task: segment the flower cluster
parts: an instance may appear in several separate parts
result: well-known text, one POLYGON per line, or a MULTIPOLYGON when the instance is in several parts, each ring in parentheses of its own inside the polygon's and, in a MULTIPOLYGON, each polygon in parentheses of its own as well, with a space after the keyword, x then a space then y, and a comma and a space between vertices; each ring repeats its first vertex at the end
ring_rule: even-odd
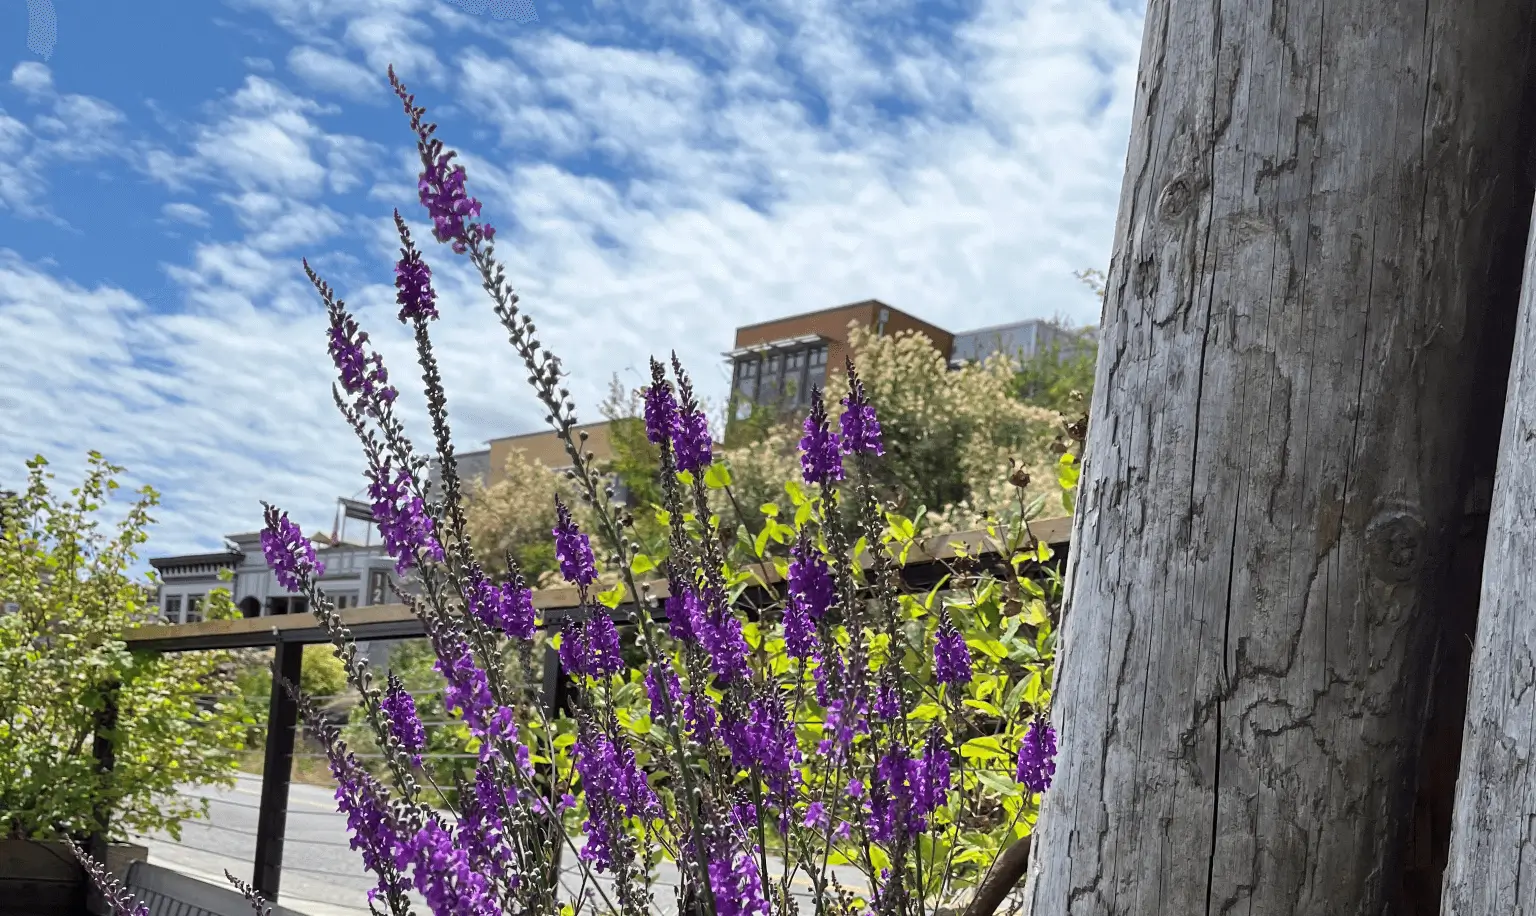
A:
POLYGON ((416 765, 420 765, 420 755, 426 745, 425 730, 418 715, 414 699, 397 675, 391 674, 388 679, 388 685, 380 704, 394 736, 416 765))
POLYGON ((498 584, 492 583, 477 569, 467 588, 466 604, 471 614, 483 624, 512 638, 522 640, 532 639, 538 626, 532 591, 520 575, 515 573, 509 580, 498 584))
POLYGON ((830 429, 827 416, 821 401, 820 388, 812 388, 811 409, 803 424, 803 435, 800 442, 802 473, 806 483, 828 486, 845 478, 839 441, 830 429))
POLYGON ((556 555, 562 574, 567 581, 585 588, 595 581, 597 577, 595 560, 588 535, 580 531, 567 506, 557 497, 557 524, 553 531, 556 547, 556 555))
POLYGON ((1057 750, 1055 729, 1047 722, 1038 718, 1032 721, 1024 736, 1017 758, 1016 780, 1032 792, 1040 793, 1049 788, 1055 772, 1055 759, 1057 750))
POLYGON ((289 592, 300 592, 306 582, 324 574, 324 564, 317 561, 313 544, 296 524, 270 504, 265 504, 266 525, 261 534, 261 544, 264 556, 279 585, 289 592))
POLYGON ((401 257, 395 267, 397 302, 400 306, 398 317, 403 322, 409 322, 419 319, 436 319, 438 315, 436 304, 436 294, 431 283, 431 271, 412 242, 408 229, 397 210, 395 216, 398 232, 402 240, 401 257))
POLYGON ((328 334, 328 349, 339 376, 340 383, 344 391, 353 396, 359 405, 372 406, 392 404, 397 397, 397 391, 389 383, 388 373, 383 364, 381 356, 367 347, 369 335, 361 330, 352 316, 339 309, 333 312, 328 334))
POLYGON ((418 554, 439 562, 443 559, 443 549, 435 534, 435 522, 426 510, 423 500, 413 492, 413 477, 403 468, 392 468, 386 458, 382 463, 369 469, 368 493, 372 503, 372 512, 387 551, 396 561, 397 572, 404 573, 415 565, 418 554))

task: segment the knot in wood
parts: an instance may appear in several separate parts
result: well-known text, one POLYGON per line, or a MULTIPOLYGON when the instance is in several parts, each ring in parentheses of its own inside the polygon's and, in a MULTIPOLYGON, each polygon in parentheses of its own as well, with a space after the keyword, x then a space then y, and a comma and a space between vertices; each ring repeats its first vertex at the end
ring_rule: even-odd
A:
POLYGON ((1408 581, 1423 564, 1425 544, 1425 526, 1423 520, 1411 510, 1398 508, 1383 511, 1372 520, 1366 529, 1366 549, 1369 566, 1373 575, 1384 582, 1399 583, 1408 581))
POLYGON ((1166 185, 1159 196, 1156 208, 1158 218, 1165 222, 1174 222, 1181 218, 1193 202, 1194 194, 1188 180, 1181 176, 1173 179, 1166 185))

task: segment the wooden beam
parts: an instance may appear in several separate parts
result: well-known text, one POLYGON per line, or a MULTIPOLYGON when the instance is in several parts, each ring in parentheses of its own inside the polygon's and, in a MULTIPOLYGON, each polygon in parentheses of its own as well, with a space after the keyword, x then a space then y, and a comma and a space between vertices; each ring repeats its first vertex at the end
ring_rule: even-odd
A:
MULTIPOLYGON (((163 652, 275 646, 279 641, 303 643, 328 643, 329 637, 312 613, 135 627, 123 635, 130 649, 163 652)), ((421 624, 406 605, 393 604, 342 610, 341 619, 359 641, 418 637, 424 635, 421 624)), ((955 534, 927 536, 909 553, 906 569, 911 570, 952 560, 959 556, 995 553, 998 547, 985 531, 973 530, 955 534)), ((573 587, 561 586, 534 590, 534 604, 548 620, 559 620, 561 613, 579 608, 579 592, 573 587)), ((1066 546, 1071 532, 1071 518, 1053 518, 1030 523, 1035 537, 1058 548, 1066 546)), ((664 578, 641 582, 641 589, 650 597, 661 599, 669 594, 664 578)), ((768 585, 777 585, 781 578, 771 566, 766 569, 768 585)))

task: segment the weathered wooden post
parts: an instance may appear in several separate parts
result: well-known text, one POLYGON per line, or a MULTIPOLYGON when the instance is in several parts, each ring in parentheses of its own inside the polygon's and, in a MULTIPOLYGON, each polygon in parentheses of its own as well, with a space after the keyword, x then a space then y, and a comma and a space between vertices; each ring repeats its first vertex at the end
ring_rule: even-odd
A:
POLYGON ((1449 916, 1536 912, 1536 770, 1536 637, 1536 234, 1529 246, 1490 517, 1474 657, 1454 815, 1452 843, 1445 878, 1441 912, 1449 916))
POLYGON ((1473 402, 1503 399, 1498 336, 1487 329, 1513 312, 1530 197, 1520 125, 1536 5, 1524 0, 1466 0, 1460 3, 1150 0, 1069 574, 1069 605, 1054 710, 1064 746, 1032 852, 1028 893, 1034 916, 1251 913, 1266 916, 1400 913, 1439 620, 1457 585, 1444 555, 1459 534, 1477 463, 1492 459, 1473 402))
POLYGON ((302 674, 303 644, 278 636, 275 643, 272 680, 258 819, 252 885, 269 901, 279 900, 287 810, 297 729, 299 724, 298 705, 283 686, 284 681, 298 686, 302 674))

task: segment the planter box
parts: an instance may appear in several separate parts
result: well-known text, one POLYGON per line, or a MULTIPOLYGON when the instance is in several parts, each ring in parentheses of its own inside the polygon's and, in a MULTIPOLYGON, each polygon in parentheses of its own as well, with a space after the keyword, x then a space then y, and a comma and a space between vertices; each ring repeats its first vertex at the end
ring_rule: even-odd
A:
MULTIPOLYGON (((87 916, 89 878, 73 854, 64 843, 22 840, 0 840, 0 916, 87 916)), ((148 852, 145 847, 128 844, 113 844, 108 847, 107 867, 121 882, 133 861, 146 861, 148 852)))

